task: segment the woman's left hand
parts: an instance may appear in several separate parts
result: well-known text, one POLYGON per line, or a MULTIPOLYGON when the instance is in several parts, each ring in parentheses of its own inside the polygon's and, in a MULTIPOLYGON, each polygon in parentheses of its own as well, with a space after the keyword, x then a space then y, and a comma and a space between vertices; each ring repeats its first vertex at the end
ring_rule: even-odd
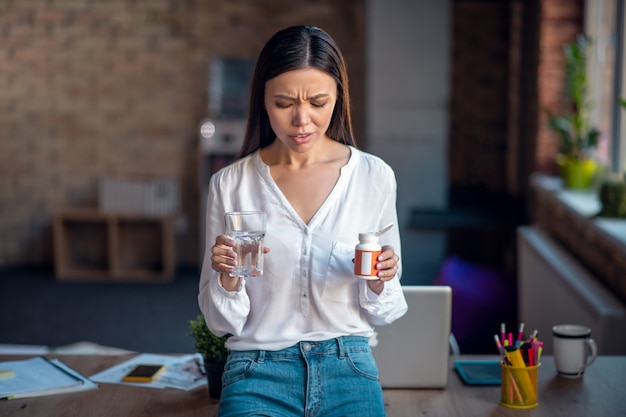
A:
POLYGON ((382 247, 382 251, 378 258, 378 263, 376 267, 378 271, 377 275, 379 279, 368 281, 368 285, 373 292, 380 294, 384 288, 384 282, 388 281, 394 278, 398 271, 398 267, 399 257, 392 246, 387 245, 382 247))

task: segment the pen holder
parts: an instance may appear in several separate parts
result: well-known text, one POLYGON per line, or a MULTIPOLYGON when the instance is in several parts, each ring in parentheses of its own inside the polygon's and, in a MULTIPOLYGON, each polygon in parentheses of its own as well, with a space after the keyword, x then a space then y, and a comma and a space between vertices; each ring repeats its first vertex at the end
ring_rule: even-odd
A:
POLYGON ((538 404, 537 386, 538 374, 538 369, 540 365, 518 367, 501 364, 501 398, 500 405, 507 407, 523 409, 526 408, 535 408, 538 404))

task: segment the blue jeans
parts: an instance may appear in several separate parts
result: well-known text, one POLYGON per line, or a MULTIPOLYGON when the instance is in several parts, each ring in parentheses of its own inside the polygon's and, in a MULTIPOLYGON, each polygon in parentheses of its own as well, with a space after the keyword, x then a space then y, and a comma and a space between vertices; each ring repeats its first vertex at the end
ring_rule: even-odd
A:
POLYGON ((300 416, 345 417, 349 416, 368 417, 385 416, 383 396, 378 377, 378 371, 366 337, 343 336, 339 338, 318 342, 301 342, 291 347, 278 351, 230 351, 225 368, 219 410, 219 417, 244 416, 260 416, 283 417, 300 416))

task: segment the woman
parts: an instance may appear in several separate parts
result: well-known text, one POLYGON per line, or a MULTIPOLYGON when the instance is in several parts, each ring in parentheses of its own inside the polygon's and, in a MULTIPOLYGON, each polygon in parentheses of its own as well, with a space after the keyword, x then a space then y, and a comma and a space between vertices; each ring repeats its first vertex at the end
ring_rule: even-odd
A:
POLYGON ((210 182, 207 209, 207 246, 199 287, 199 304, 210 329, 218 335, 231 334, 226 345, 230 352, 223 378, 220 416, 303 416, 380 416, 385 414, 378 372, 368 345, 368 337, 373 334, 372 326, 388 324, 404 314, 407 308, 400 285, 399 234, 396 227, 381 237, 383 251, 378 259, 376 280, 359 280, 353 274, 354 247, 360 232, 377 231, 390 222, 397 225, 395 177, 391 168, 378 158, 356 149, 352 133, 347 75, 343 58, 332 38, 318 27, 298 26, 285 29, 273 35, 260 53, 252 81, 246 137, 237 161, 213 175, 210 182), (234 264, 233 241, 223 234, 223 214, 229 211, 264 211, 267 215, 263 277, 243 278, 229 276, 234 264))

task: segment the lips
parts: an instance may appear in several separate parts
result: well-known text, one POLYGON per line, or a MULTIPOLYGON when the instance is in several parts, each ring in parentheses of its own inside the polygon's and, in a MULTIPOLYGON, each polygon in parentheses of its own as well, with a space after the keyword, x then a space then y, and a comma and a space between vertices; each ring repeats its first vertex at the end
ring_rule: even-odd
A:
POLYGON ((300 144, 308 142, 312 136, 312 134, 310 133, 302 133, 304 134, 289 135, 290 138, 296 143, 300 144))

